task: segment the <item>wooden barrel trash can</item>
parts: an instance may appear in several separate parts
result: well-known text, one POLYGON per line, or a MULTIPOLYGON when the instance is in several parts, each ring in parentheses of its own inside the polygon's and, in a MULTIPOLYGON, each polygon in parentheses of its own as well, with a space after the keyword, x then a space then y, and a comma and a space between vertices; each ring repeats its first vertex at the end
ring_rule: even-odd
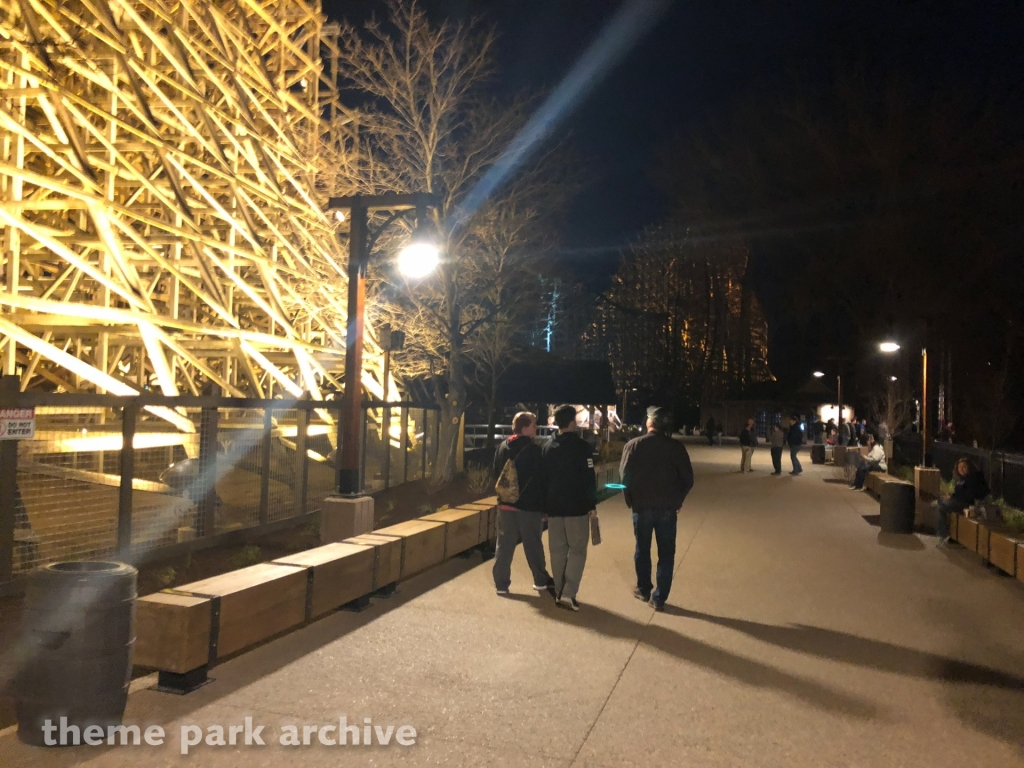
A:
POLYGON ((880 527, 883 532, 908 534, 913 532, 915 519, 915 487, 907 483, 895 482, 888 482, 883 484, 880 496, 880 527))
MULTIPOLYGON (((117 562, 82 562, 52 563, 32 573, 27 583, 20 641, 15 654, 15 702, 19 740, 36 746, 73 746, 75 725, 82 745, 87 727, 100 726, 105 742, 109 727, 121 725, 131 674, 135 601, 137 592, 137 569, 117 562), (59 731, 43 731, 47 721, 58 727, 65 717, 70 735, 62 745, 59 731)), ((97 738, 95 727, 89 736, 97 738)))

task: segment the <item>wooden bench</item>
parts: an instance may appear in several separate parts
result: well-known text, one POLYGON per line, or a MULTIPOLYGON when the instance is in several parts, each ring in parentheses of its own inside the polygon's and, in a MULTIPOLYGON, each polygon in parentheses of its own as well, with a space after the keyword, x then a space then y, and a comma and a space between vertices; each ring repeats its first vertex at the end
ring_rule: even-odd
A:
POLYGON ((982 522, 968 515, 955 512, 948 512, 951 538, 968 550, 976 553, 991 565, 1008 575, 1024 582, 1024 538, 1020 533, 1010 530, 1007 526, 993 523, 982 522))
POLYGON ((394 592, 397 582, 495 539, 497 498, 491 497, 451 510, 447 510, 295 554, 140 598, 136 605, 135 665, 159 671, 159 689, 184 694, 208 682, 208 670, 222 660, 342 607, 360 609, 367 606, 371 595, 385 597, 394 592))

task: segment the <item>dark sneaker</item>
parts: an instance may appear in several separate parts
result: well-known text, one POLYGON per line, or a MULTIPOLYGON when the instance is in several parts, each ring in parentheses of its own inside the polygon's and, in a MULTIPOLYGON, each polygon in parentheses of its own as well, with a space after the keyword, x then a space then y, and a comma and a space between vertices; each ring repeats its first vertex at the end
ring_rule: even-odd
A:
POLYGON ((633 590, 633 595, 635 598, 644 602, 650 602, 650 593, 645 593, 638 587, 633 590))
POLYGON ((657 612, 664 612, 665 608, 665 603, 662 601, 657 601, 652 597, 649 601, 649 605, 657 612))
POLYGON ((509 593, 509 589, 496 589, 496 594, 499 596, 507 596, 509 593))
POLYGON ((549 577, 546 582, 542 585, 536 584, 533 585, 533 589, 539 592, 548 591, 553 591, 555 586, 553 578, 549 577))
POLYGON ((574 598, 566 597, 564 596, 558 599, 558 606, 575 612, 580 610, 580 603, 574 598))

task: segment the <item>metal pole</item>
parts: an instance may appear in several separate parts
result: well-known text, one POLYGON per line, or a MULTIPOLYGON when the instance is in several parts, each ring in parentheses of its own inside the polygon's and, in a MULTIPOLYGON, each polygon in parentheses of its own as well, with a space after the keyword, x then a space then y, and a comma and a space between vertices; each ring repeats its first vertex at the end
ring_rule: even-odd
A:
MULTIPOLYGON (((17 485, 18 442, 14 440, 0 441, 0 584, 12 580, 13 573, 15 517, 18 498, 17 485)), ((19 377, 14 375, 2 375, 0 379, 0 407, 13 407, 17 405, 17 398, 20 391, 19 377)), ((9 346, 14 348, 14 342, 10 339, 9 346)))
POLYGON ((272 409, 268 407, 264 412, 263 432, 261 438, 261 463, 259 521, 260 526, 266 525, 269 521, 269 488, 271 468, 272 436, 273 422, 272 409))
MULTIPOLYGON (((199 446, 198 471, 191 496, 197 504, 197 539, 215 534, 215 525, 217 494, 216 490, 219 413, 217 406, 201 408, 199 446)), ((221 395, 219 385, 210 384, 210 394, 217 398, 221 395)))
POLYGON ((928 356, 926 347, 922 347, 922 392, 921 415, 921 429, 922 443, 921 466, 926 468, 927 464, 928 432, 928 356))
POLYGON ((343 399, 340 457, 338 477, 338 492, 342 495, 355 496, 359 494, 359 471, 361 463, 359 434, 361 402, 361 377, 364 336, 366 249, 368 218, 367 208, 363 200, 353 199, 351 210, 349 243, 348 286, 348 310, 345 374, 345 387, 343 399))
POLYGON ((137 402, 128 402, 122 410, 122 447, 120 457, 120 480, 117 537, 117 549, 120 557, 124 559, 129 557, 131 546, 133 504, 133 484, 135 460, 134 444, 138 407, 137 402))
POLYGON ((837 386, 838 408, 838 418, 837 427, 836 444, 838 445, 842 438, 843 412, 843 398, 841 374, 837 374, 837 386))

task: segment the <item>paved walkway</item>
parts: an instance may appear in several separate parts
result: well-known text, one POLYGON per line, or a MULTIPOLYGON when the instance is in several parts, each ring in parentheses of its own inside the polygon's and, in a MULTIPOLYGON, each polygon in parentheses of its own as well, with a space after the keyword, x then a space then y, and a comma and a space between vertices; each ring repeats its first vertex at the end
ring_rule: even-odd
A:
POLYGON ((863 518, 878 513, 872 499, 828 482, 832 469, 810 466, 801 478, 767 476, 767 451, 758 451, 755 474, 738 475, 739 449, 691 446, 698 483, 680 518, 676 580, 668 611, 661 615, 633 599, 631 524, 620 497, 600 507, 605 542, 591 552, 580 596, 584 609, 575 615, 534 594, 520 554, 509 599, 494 596, 489 570, 476 559, 453 561, 403 586, 399 595, 360 614, 339 613, 217 668, 214 683, 185 698, 141 690, 131 695, 126 721, 168 727, 166 747, 33 750, 19 745, 11 732, 0 735, 0 766, 246 766, 430 765, 503 766, 905 766, 1024 766, 1024 584, 993 574, 962 550, 936 550, 932 536, 884 536, 863 518), (317 745, 293 747, 197 747, 188 758, 178 755, 180 725, 234 725, 250 715, 276 743, 280 726, 334 724, 344 714, 349 722, 415 726, 419 734, 416 746, 329 747, 317 745))

